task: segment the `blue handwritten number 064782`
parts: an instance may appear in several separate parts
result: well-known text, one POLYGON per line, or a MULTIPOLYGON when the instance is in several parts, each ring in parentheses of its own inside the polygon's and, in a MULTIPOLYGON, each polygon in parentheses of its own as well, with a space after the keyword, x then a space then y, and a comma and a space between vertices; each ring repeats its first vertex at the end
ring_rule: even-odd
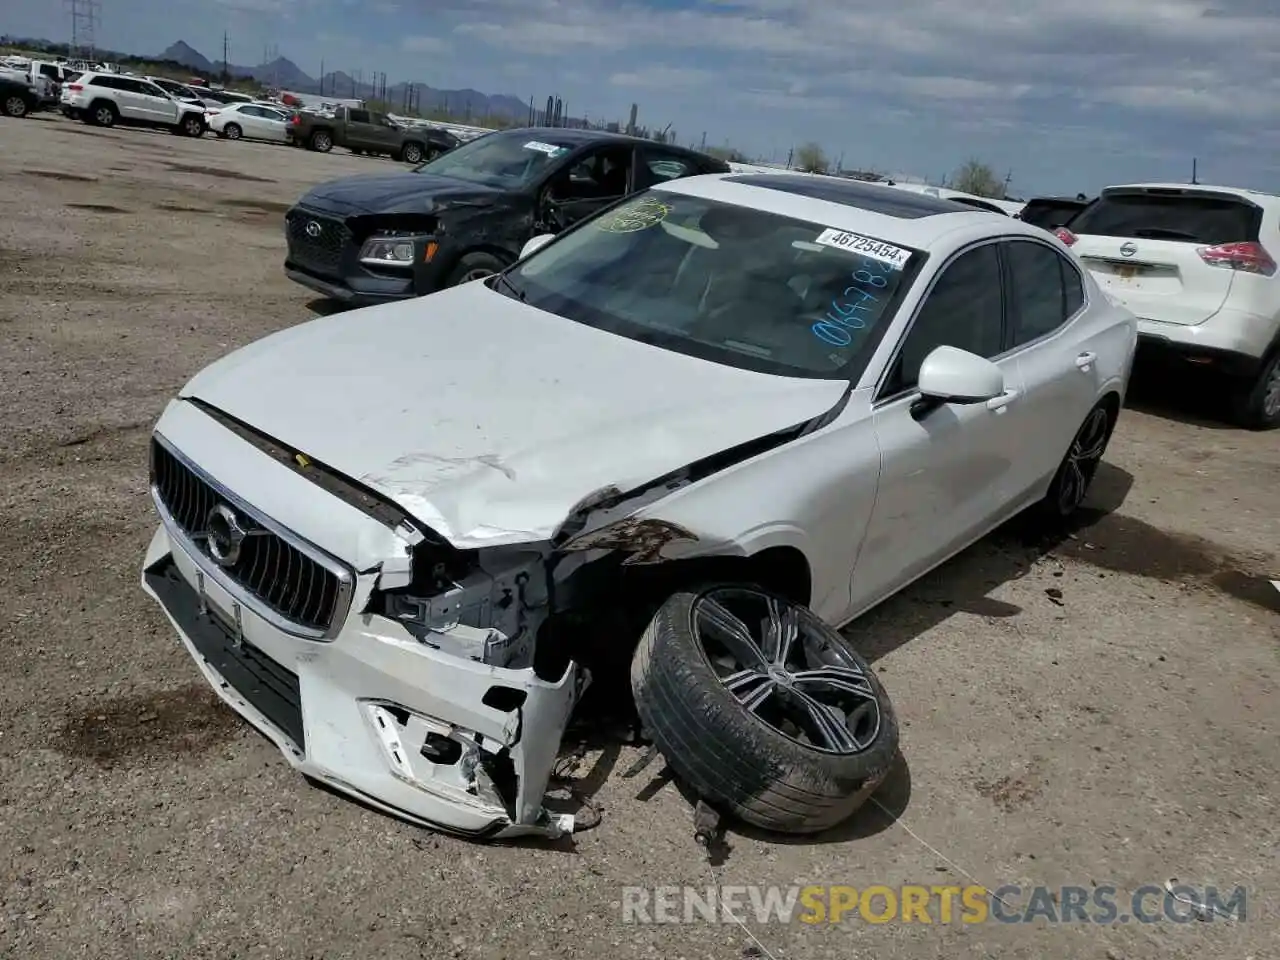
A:
MULTIPOLYGON (((878 303, 878 298, 866 288, 882 289, 888 286, 887 278, 862 267, 851 274, 854 284, 843 291, 842 298, 849 298, 844 301, 840 298, 833 301, 823 320, 812 325, 812 332, 821 340, 835 346, 849 346, 853 338, 849 330, 860 330, 865 328, 866 320, 856 314, 860 312, 873 310, 869 304, 878 303)), ((867 267, 872 265, 863 260, 867 267)))

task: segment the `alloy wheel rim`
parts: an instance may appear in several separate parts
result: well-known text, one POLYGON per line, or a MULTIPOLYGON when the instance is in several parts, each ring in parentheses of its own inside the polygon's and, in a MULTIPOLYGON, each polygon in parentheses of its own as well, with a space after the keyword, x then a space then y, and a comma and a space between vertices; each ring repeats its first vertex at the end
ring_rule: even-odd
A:
POLYGON ((1109 417, 1105 409, 1099 407, 1092 411, 1078 432, 1069 449, 1063 468, 1063 474, 1059 492, 1059 507, 1063 513, 1070 513, 1083 502, 1094 473, 1103 455, 1107 441, 1109 417))
POLYGON ((876 687, 862 667, 820 631, 815 617, 792 603, 746 587, 723 587, 706 592, 694 601, 691 616, 693 634, 719 682, 752 717, 784 737, 804 747, 826 754, 849 756, 864 752, 875 743, 883 720, 876 687))
POLYGON ((96 117, 99 123, 103 125, 111 125, 113 119, 113 115, 109 109, 103 108, 98 111, 96 117))
POLYGON ((418 163, 421 159, 421 153, 415 148, 408 148, 405 152, 406 161, 410 163, 418 163))
POLYGON ((1264 385, 1262 407, 1266 418, 1274 418, 1280 415, 1280 356, 1272 362, 1267 380, 1264 385))
POLYGON ((15 96, 10 98, 6 102, 6 112, 12 116, 20 116, 25 113, 25 102, 20 98, 15 96))
POLYGON ((235 124, 231 125, 224 131, 229 139, 239 139, 241 135, 239 128, 235 124))

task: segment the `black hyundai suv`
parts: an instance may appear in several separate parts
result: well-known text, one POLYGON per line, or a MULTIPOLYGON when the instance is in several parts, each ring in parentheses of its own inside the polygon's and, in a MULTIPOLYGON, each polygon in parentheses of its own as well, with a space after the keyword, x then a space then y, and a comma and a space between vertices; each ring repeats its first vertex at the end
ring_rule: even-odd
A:
POLYGON ((555 233, 628 194, 670 179, 731 170, 726 162, 684 148, 600 131, 552 128, 531 128, 488 133, 407 172, 350 177, 321 184, 309 191, 286 213, 287 259, 284 267, 289 278, 329 298, 357 306, 415 297, 499 271, 517 259, 524 244, 536 234, 555 233))

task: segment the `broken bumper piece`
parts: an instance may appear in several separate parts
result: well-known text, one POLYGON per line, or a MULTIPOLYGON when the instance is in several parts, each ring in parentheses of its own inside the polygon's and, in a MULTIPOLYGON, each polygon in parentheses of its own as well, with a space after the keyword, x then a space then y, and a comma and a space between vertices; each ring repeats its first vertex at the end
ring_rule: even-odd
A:
POLYGON ((320 642, 285 633, 241 604, 204 571, 178 539, 161 526, 153 537, 143 566, 142 587, 159 603, 216 693, 271 740, 298 771, 382 811, 421 825, 475 838, 494 839, 526 835, 557 837, 573 830, 573 816, 548 814, 541 805, 563 732, 586 678, 573 663, 554 684, 538 678, 531 669, 504 669, 446 654, 416 641, 392 620, 353 612, 334 639, 320 642))

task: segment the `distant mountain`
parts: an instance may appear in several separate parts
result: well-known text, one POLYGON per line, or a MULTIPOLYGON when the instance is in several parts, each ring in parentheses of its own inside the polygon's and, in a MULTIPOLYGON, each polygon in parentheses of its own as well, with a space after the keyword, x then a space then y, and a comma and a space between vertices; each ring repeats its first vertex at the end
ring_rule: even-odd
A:
MULTIPOLYGON (((447 111, 457 117, 479 119, 489 115, 522 121, 528 114, 528 103, 510 95, 489 95, 473 89, 454 90, 436 89, 426 85, 401 82, 387 86, 384 97, 393 110, 409 103, 408 87, 413 86, 412 98, 416 109, 427 111, 447 111)), ((233 78, 251 78, 264 84, 301 93, 322 94, 340 98, 379 99, 384 91, 341 71, 328 72, 320 81, 311 77, 288 58, 280 57, 270 62, 250 67, 228 64, 226 72, 233 78)), ((222 61, 210 61, 184 41, 178 41, 163 52, 159 57, 214 75, 223 73, 222 61)), ((542 102, 535 105, 541 110, 542 102)))
POLYGON ((189 68, 207 73, 215 72, 214 64, 184 41, 180 40, 170 46, 159 55, 158 59, 173 61, 189 68))

